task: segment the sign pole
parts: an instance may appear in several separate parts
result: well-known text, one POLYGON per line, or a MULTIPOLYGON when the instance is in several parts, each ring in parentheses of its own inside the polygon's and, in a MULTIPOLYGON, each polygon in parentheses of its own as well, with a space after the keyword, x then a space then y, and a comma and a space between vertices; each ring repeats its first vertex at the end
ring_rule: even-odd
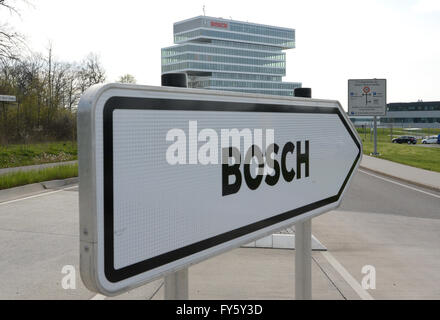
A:
POLYGON ((374 150, 373 155, 376 156, 378 155, 377 148, 377 116, 374 116, 374 150))
POLYGON ((311 283, 311 262, 312 258, 311 255, 312 251, 311 244, 311 218, 295 224, 295 300, 312 300, 311 283))
POLYGON ((169 275, 165 276, 164 285, 164 300, 188 300, 188 268, 183 268, 185 269, 180 270, 169 275))
MULTIPOLYGON (((188 266, 178 271, 165 276, 164 281, 164 300, 188 300, 188 266)), ((162 86, 181 87, 187 88, 188 84, 187 75, 183 73, 162 74, 161 81, 162 86)))
MULTIPOLYGON (((295 300, 312 300, 311 285, 311 255, 312 251, 311 244, 311 218, 310 218, 295 224, 295 300)), ((293 94, 297 97, 311 98, 311 88, 296 88, 293 94)))
POLYGON ((391 129, 390 131, 391 139, 391 143, 393 139, 393 122, 392 121, 394 120, 391 120, 391 126, 390 124, 391 129))

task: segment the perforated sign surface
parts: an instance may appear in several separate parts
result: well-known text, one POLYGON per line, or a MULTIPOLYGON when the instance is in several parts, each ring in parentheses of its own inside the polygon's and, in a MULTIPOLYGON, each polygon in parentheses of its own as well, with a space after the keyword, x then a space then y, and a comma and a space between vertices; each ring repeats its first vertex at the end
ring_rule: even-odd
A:
POLYGON ((120 85, 113 84, 91 88, 81 99, 78 119, 79 135, 81 259, 81 273, 83 280, 89 289, 110 295, 132 288, 176 270, 256 239, 304 218, 309 218, 337 207, 354 171, 360 160, 362 147, 358 137, 339 104, 333 101, 288 98, 187 89, 120 85))

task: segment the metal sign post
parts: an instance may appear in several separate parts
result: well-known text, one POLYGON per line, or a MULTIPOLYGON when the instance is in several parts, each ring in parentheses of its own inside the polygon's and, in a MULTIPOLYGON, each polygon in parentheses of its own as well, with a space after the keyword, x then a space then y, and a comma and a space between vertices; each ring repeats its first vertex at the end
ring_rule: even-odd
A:
POLYGON ((390 140, 392 143, 393 137, 393 118, 391 118, 390 129, 390 140))
MULTIPOLYGON (((188 290, 188 267, 183 268, 183 269, 165 276, 164 279, 164 300, 188 300, 189 293, 188 290)), ((182 87, 187 88, 187 84, 188 82, 186 73, 171 73, 169 74, 163 74, 161 77, 161 82, 162 86, 177 87, 182 87)))
MULTIPOLYGON (((295 299, 300 300, 312 300, 312 291, 311 287, 312 283, 311 274, 311 262, 312 258, 311 256, 312 250, 311 241, 312 235, 311 230, 312 218, 306 219, 295 224, 295 299)), ((294 90, 294 95, 297 97, 311 98, 311 88, 298 88, 294 90)))
MULTIPOLYGON (((263 95, 169 87, 157 87, 121 84, 94 85, 82 96, 78 108, 80 243, 80 267, 82 280, 90 290, 111 296, 127 291, 156 279, 165 277, 165 297, 184 299, 188 297, 188 266, 246 244, 294 224, 304 222, 305 227, 298 247, 310 252, 310 219, 338 207, 362 156, 362 143, 353 125, 337 101, 263 95)), ((298 272, 304 274, 310 268, 306 265, 298 272)))
POLYGON ((165 276, 164 285, 164 299, 169 300, 188 300, 188 268, 183 268, 182 270, 175 272, 165 276))
POLYGON ((377 116, 374 116, 374 121, 373 119, 374 123, 374 153, 373 151, 372 155, 376 156, 380 154, 377 152, 377 116))
POLYGON ((295 300, 311 300, 312 296, 311 283, 312 285, 311 272, 312 251, 311 242, 312 235, 311 231, 311 218, 295 224, 295 300))

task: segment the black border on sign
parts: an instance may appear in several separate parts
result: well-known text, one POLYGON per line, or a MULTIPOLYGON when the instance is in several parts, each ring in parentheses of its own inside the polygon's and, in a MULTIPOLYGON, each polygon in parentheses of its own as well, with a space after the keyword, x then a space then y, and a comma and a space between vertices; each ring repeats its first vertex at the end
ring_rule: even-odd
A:
POLYGON ((360 157, 361 147, 350 127, 338 108, 262 104, 254 103, 243 103, 212 101, 165 99, 122 97, 111 97, 105 104, 103 111, 103 121, 104 197, 104 269, 106 277, 109 281, 114 283, 145 272, 223 243, 267 227, 338 201, 360 157), (176 110, 197 111, 260 112, 324 114, 337 114, 355 143, 359 147, 359 152, 350 170, 337 194, 333 196, 274 216, 209 238, 142 261, 119 269, 114 269, 114 231, 113 166, 113 113, 115 109, 158 110, 176 110))

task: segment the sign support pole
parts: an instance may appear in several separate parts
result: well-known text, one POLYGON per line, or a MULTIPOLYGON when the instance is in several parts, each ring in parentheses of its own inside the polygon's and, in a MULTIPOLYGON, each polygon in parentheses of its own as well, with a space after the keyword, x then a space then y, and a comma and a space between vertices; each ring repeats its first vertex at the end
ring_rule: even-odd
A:
MULTIPOLYGON (((298 300, 312 300, 311 285, 311 255, 312 251, 311 242, 311 218, 295 224, 295 298, 298 300)), ((294 95, 297 97, 311 98, 312 97, 310 88, 298 88, 294 90, 294 95)))
POLYGON ((377 116, 374 116, 374 150, 373 155, 375 156, 379 155, 377 151, 377 116))
POLYGON ((188 268, 186 268, 165 276, 164 283, 164 296, 165 300, 188 300, 188 268))
POLYGON ((311 255, 312 251, 311 244, 311 218, 295 224, 295 300, 312 300, 311 279, 311 262, 312 258, 311 255))
POLYGON ((393 137, 393 122, 392 121, 394 120, 391 120, 391 122, 390 129, 391 127, 390 133, 391 139, 390 139, 392 143, 393 137))
MULTIPOLYGON (((187 267, 168 275, 164 279, 164 300, 188 300, 188 267, 187 267)), ((162 74, 161 81, 162 86, 181 87, 187 88, 188 84, 187 75, 183 73, 162 74)))

